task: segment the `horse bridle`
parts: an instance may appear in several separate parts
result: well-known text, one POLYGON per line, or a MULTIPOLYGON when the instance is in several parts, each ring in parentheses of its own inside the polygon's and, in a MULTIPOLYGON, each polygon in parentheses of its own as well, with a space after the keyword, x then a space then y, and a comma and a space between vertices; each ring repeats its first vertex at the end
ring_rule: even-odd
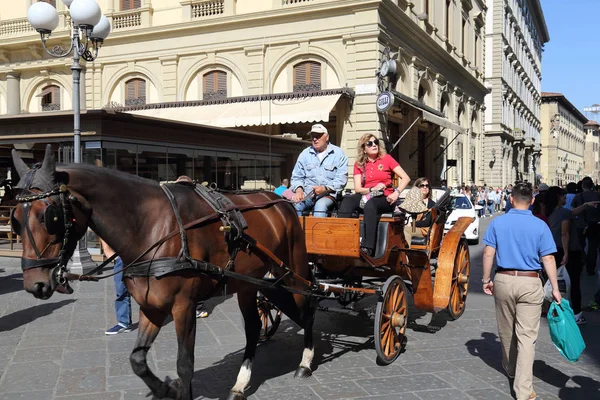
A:
POLYGON ((49 191, 36 193, 30 190, 37 190, 33 188, 27 190, 27 194, 16 196, 16 200, 23 205, 20 223, 14 216, 14 208, 11 213, 11 224, 15 233, 21 236, 24 227, 36 255, 36 259, 22 258, 22 271, 33 268, 54 268, 51 275, 58 285, 63 285, 67 283, 66 275, 67 271, 66 266, 75 249, 77 241, 77 234, 75 228, 75 220, 71 203, 74 198, 70 193, 64 183, 49 191), (41 252, 36 244, 28 222, 32 201, 43 201, 46 205, 44 212, 44 225, 48 234, 56 236, 55 240, 49 242, 41 252), (62 242, 58 257, 54 258, 42 258, 45 253, 50 246, 62 242))

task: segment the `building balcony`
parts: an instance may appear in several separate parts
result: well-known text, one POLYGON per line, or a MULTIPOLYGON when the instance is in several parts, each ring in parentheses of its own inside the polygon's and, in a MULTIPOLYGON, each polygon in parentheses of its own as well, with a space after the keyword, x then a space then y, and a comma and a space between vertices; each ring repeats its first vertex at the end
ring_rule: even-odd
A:
POLYGON ((522 129, 518 128, 514 128, 512 131, 513 138, 515 143, 520 143, 524 141, 524 132, 522 129))
MULTIPOLYGON (((16 19, 0 21, 0 40, 14 37, 23 36, 34 34, 37 34, 35 30, 26 17, 16 19)), ((71 20, 69 15, 66 11, 58 12, 59 18, 59 25, 53 33, 55 34, 62 31, 67 31, 71 29, 71 20)))

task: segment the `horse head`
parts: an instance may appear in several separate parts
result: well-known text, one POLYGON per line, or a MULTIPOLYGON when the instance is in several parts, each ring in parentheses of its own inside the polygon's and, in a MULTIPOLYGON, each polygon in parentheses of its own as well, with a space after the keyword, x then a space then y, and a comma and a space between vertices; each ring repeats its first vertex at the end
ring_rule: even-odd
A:
POLYGON ((56 290, 63 293, 71 293, 72 291, 63 275, 66 270, 66 264, 76 248, 77 242, 85 233, 90 220, 90 212, 82 207, 79 198, 68 190, 68 174, 56 171, 56 165, 51 146, 47 145, 43 162, 30 169, 14 149, 11 154, 15 167, 21 179, 16 187, 22 191, 17 198, 18 204, 11 214, 11 224, 14 230, 22 239, 22 267, 25 290, 37 298, 48 299, 56 290))

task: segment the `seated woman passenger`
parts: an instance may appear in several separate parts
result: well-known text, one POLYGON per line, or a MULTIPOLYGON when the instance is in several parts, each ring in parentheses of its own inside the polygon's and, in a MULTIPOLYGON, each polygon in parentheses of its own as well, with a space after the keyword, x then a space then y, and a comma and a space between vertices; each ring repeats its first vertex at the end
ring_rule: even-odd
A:
POLYGON ((355 194, 344 197, 337 216, 343 218, 349 218, 354 211, 364 212, 364 221, 365 235, 361 244, 361 251, 370 256, 374 255, 378 222, 381 214, 392 212, 400 194, 406 187, 410 181, 409 177, 401 167, 390 155, 386 154, 385 148, 381 146, 379 140, 372 134, 365 134, 360 138, 357 149, 358 153, 354 168, 354 182, 355 194), (392 185, 392 178, 394 174, 399 177, 399 185, 396 191, 392 185))
MULTIPOLYGON (((412 223, 406 225, 404 231, 405 237, 409 245, 411 244, 412 237, 427 237, 431 225, 432 219, 431 211, 426 211, 434 207, 435 203, 432 199, 431 187, 427 178, 423 177, 417 179, 414 186, 406 197, 405 203, 409 202, 409 196, 412 192, 416 193, 418 205, 418 209, 415 209, 414 212, 419 212, 415 218, 414 229, 412 223)), ((406 210, 410 212, 411 210, 406 210)))

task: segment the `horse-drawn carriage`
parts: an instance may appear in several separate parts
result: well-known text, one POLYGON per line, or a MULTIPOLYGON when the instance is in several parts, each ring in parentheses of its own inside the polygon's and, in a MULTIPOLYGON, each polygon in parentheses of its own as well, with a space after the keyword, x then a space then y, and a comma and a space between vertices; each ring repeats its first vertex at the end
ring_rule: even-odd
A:
POLYGON ((415 239, 409 248, 403 235, 405 213, 383 216, 380 221, 376 253, 372 258, 359 251, 361 219, 297 217, 294 209, 287 201, 269 192, 224 193, 192 183, 159 184, 153 181, 102 168, 78 164, 56 167, 51 147, 47 146, 44 162, 31 170, 13 150, 13 161, 21 177, 19 203, 11 215, 11 226, 23 239, 22 265, 24 288, 38 298, 47 299, 55 292, 72 293, 69 280, 99 280, 97 276, 73 274, 67 270, 67 263, 80 239, 90 227, 120 255, 126 265, 123 269, 128 290, 140 306, 138 337, 130 358, 133 371, 146 383, 156 398, 191 400, 196 322, 194 312, 197 301, 213 294, 226 282, 237 295, 247 339, 242 366, 228 399, 241 400, 249 383, 256 345, 261 337, 261 315, 265 329, 263 340, 273 334, 277 324, 269 326, 270 316, 277 323, 277 310, 270 307, 271 302, 304 329, 304 351, 295 376, 301 378, 310 376, 314 354, 312 330, 318 300, 335 294, 343 301, 352 300, 353 296, 377 295, 379 300, 375 317, 375 345, 381 362, 390 363, 399 356, 407 323, 407 284, 412 289, 415 307, 437 313, 447 308, 452 318, 458 318, 464 310, 470 270, 469 251, 462 234, 472 219, 460 218, 443 238, 449 192, 437 192, 431 227, 425 239, 415 239), (172 315, 178 339, 177 372, 180 379, 161 381, 147 366, 147 354, 168 315, 172 315), (256 301, 258 289, 269 299, 256 301))
MULTIPOLYGON (((445 222, 449 213, 450 198, 448 190, 433 189, 434 207, 426 212, 432 213, 431 224, 424 237, 414 236, 409 246, 405 239, 404 228, 407 220, 415 221, 418 213, 400 207, 398 212, 383 215, 379 222, 377 246, 372 257, 360 251, 360 240, 363 229, 363 217, 351 218, 318 218, 308 215, 299 218, 305 233, 307 252, 321 291, 325 294, 333 293, 341 304, 345 305, 366 295, 378 295, 374 329, 374 341, 379 363, 386 364, 393 362, 401 352, 408 319, 407 295, 410 289, 416 309, 433 312, 447 311, 451 319, 458 319, 464 311, 468 289, 470 270, 469 248, 462 234, 473 219, 464 217, 459 219, 445 236, 443 235, 445 222)), ((262 340, 266 340, 273 335, 280 321, 280 314, 269 306, 261 296, 261 318, 263 322, 262 340)))

